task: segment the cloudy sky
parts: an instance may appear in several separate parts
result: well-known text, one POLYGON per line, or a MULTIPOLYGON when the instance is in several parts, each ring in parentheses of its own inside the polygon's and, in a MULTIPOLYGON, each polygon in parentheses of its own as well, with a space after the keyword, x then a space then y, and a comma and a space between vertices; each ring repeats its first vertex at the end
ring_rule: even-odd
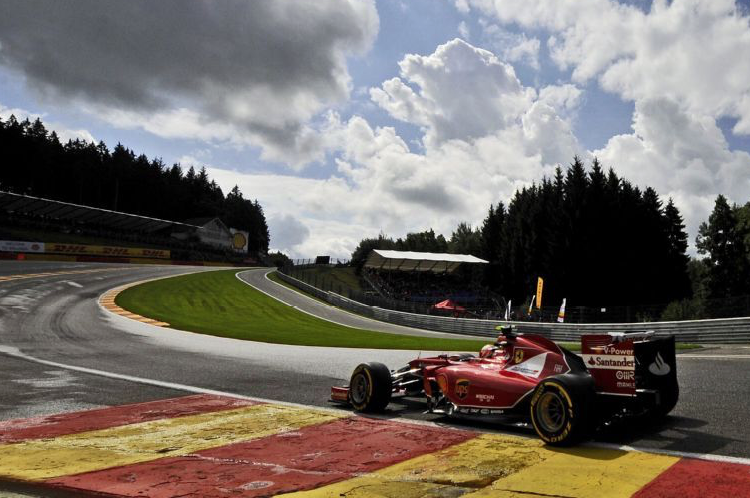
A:
POLYGON ((508 202, 514 191, 570 163, 575 153, 589 161, 593 156, 640 186, 654 186, 663 198, 672 197, 685 217, 692 240, 719 192, 739 203, 750 201, 750 0, 621 1, 607 0, 284 0, 6 0, 0 3, 0 116, 39 116, 62 136, 122 144, 168 163, 205 166, 226 192, 237 183, 246 197, 260 200, 269 221, 273 246, 295 257, 348 256, 361 238, 382 232, 395 237, 432 227, 448 237, 459 221, 480 225, 491 203, 508 202))

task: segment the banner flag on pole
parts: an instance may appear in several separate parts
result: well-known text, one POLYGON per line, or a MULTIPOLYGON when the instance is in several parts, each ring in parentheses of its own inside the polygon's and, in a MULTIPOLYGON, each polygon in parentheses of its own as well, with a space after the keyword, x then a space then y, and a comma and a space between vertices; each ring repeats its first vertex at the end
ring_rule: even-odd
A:
POLYGON ((558 315, 557 322, 562 323, 564 323, 565 314, 566 298, 563 298, 561 306, 558 315))
POLYGON ((508 300, 504 318, 507 322, 508 321, 510 320, 511 312, 511 304, 512 300, 508 300))
POLYGON ((534 305, 535 297, 537 296, 532 296, 532 297, 528 310, 528 312, 529 316, 532 312, 532 310, 534 305))
POLYGON ((543 286, 544 280, 540 277, 538 277, 537 287, 536 300, 536 305, 537 309, 541 309, 542 305, 542 300, 543 286))

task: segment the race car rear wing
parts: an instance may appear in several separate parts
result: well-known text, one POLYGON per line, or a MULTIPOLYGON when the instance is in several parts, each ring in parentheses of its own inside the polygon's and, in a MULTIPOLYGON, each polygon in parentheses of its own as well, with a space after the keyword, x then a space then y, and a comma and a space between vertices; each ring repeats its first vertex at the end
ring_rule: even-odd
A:
POLYGON ((640 390, 659 389, 662 385, 676 382, 675 337, 656 338, 652 332, 636 332, 587 335, 582 336, 582 357, 587 368, 594 380, 597 392, 601 394, 635 397, 640 390))

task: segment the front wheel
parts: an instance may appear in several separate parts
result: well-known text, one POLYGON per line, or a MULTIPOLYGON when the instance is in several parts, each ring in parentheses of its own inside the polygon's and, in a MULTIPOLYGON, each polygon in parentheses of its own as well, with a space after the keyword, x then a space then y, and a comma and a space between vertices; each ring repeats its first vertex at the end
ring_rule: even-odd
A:
POLYGON ((590 383, 590 379, 576 377, 568 375, 562 375, 546 379, 539 383, 532 396, 530 404, 530 415, 535 431, 542 440, 550 445, 567 446, 575 443, 585 438, 590 433, 591 401, 593 397, 593 388, 590 383))
POLYGON ((390 401, 392 390, 392 383, 390 371, 385 365, 375 362, 371 362, 358 365, 353 372, 350 380, 349 393, 349 400, 356 411, 367 412, 378 412, 383 411, 390 401))

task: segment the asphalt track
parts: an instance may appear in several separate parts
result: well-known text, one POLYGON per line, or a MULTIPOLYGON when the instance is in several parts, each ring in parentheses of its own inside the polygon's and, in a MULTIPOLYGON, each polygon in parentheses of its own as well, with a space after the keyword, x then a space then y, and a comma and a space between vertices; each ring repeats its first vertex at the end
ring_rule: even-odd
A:
MULTIPOLYGON (((415 352, 301 347, 244 342, 158 328, 109 314, 100 307, 96 298, 110 288, 134 281, 206 270, 197 268, 67 263, 0 262, 0 421, 183 396, 186 386, 307 405, 325 406, 330 385, 343 380, 360 361, 376 360, 395 368, 414 356, 415 352), (109 378, 63 367, 72 366, 115 374, 109 378), (138 382, 134 377, 156 381, 150 383, 138 382), (43 365, 30 359, 47 361, 43 365)), ((718 348, 679 356, 678 372, 682 396, 672 415, 656 426, 614 427, 597 439, 619 445, 750 458, 750 358, 750 348, 718 348)), ((268 293, 277 293, 301 309, 313 312, 322 305, 266 280, 259 269, 244 277, 268 293)), ((492 426, 450 421, 421 413, 424 407, 417 403, 393 404, 389 416, 432 420, 462 427, 499 428, 492 426)), ((346 313, 334 317, 332 309, 325 309, 327 319, 338 321, 355 320, 361 328, 363 318, 346 313)), ((531 434, 526 427, 499 427, 513 434, 531 434)))

